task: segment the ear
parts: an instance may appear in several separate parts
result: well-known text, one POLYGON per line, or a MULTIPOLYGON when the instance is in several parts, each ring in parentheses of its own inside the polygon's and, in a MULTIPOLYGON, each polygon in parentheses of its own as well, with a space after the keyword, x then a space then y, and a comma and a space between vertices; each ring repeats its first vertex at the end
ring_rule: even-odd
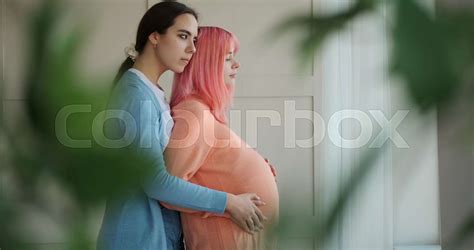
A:
POLYGON ((159 44, 160 40, 160 37, 159 33, 155 31, 156 32, 151 33, 148 38, 148 39, 153 47, 155 47, 159 44))

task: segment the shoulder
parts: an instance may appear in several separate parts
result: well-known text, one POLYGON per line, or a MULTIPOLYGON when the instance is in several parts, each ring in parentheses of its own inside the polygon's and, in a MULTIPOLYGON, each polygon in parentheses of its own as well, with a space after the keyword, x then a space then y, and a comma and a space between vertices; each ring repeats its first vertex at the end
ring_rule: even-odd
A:
POLYGON ((178 122, 178 119, 182 119, 187 120, 188 124, 190 121, 195 122, 209 124, 213 123, 215 119, 210 110, 209 106, 202 101, 196 98, 188 98, 178 104, 172 108, 172 115, 176 122, 178 122))
POLYGON ((114 87, 112 94, 112 98, 124 105, 136 104, 148 101, 156 104, 156 99, 153 95, 141 81, 138 76, 128 71, 124 73, 124 74, 114 87))
POLYGON ((187 98, 172 108, 174 112, 184 111, 188 111, 194 113, 202 113, 210 110, 209 106, 207 105, 202 101, 196 98, 187 98))
POLYGON ((161 107, 157 100, 152 94, 148 93, 146 89, 144 89, 141 83, 134 78, 128 75, 124 75, 117 84, 114 88, 108 104, 108 109, 114 109, 127 111, 129 113, 134 117, 153 117, 157 116, 165 110, 161 107))
POLYGON ((149 92, 146 86, 138 76, 134 73, 130 71, 126 71, 117 83, 116 88, 120 90, 121 93, 127 94, 131 96, 141 96, 145 97, 150 96, 148 92, 149 92))

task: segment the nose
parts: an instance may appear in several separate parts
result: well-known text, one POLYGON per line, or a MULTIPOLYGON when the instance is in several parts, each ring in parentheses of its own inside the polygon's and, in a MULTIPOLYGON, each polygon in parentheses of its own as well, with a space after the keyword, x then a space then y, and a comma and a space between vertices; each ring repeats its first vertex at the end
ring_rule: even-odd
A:
POLYGON ((194 41, 191 41, 188 46, 187 49, 187 53, 189 53, 194 54, 196 51, 196 49, 194 41))
POLYGON ((240 63, 236 60, 234 60, 234 62, 232 66, 233 69, 237 69, 240 68, 240 63))

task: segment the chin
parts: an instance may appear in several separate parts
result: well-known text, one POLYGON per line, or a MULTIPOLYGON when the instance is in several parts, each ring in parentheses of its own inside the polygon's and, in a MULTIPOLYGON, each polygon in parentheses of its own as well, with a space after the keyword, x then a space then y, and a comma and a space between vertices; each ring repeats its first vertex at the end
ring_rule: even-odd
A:
POLYGON ((177 67, 172 67, 171 70, 175 73, 182 73, 184 71, 185 67, 183 66, 175 66, 177 67))

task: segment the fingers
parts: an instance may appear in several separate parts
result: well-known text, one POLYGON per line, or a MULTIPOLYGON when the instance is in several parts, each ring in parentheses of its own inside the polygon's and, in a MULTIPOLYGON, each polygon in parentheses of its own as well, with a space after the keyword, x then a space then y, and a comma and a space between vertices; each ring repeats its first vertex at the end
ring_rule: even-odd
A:
POLYGON ((267 204, 263 201, 261 200, 252 200, 253 203, 257 206, 263 206, 267 204))
POLYGON ((261 211, 261 210, 256 207, 255 208, 255 213, 258 217, 260 221, 266 221, 268 220, 261 211))
POLYGON ((249 231, 249 233, 253 234, 256 230, 255 229, 255 225, 252 217, 249 217, 246 221, 247 227, 249 231))
POLYGON ((263 201, 262 201, 260 197, 255 194, 252 194, 250 198, 251 198, 251 200, 255 205, 260 206, 266 205, 267 204, 263 201))
POLYGON ((277 174, 276 169, 273 165, 269 163, 270 164, 268 164, 272 173, 274 177, 277 177, 277 174))
POLYGON ((254 233, 250 228, 247 222, 247 220, 243 219, 238 219, 232 218, 232 219, 234 222, 235 223, 243 230, 250 234, 254 234, 254 233))
POLYGON ((263 222, 267 220, 261 211, 257 206, 261 206, 265 205, 265 202, 261 200, 259 196, 254 193, 248 193, 239 195, 242 202, 241 206, 242 210, 240 210, 241 214, 236 213, 235 216, 232 217, 235 223, 245 231, 250 234, 254 234, 256 232, 263 230, 264 226, 263 222))
POLYGON ((257 194, 253 193, 251 193, 250 195, 249 193, 249 198, 252 200, 260 200, 260 198, 257 194))
POLYGON ((255 212, 252 216, 253 223, 254 225, 254 229, 255 231, 259 231, 263 230, 264 227, 262 223, 261 222, 260 218, 258 217, 256 213, 255 212))

